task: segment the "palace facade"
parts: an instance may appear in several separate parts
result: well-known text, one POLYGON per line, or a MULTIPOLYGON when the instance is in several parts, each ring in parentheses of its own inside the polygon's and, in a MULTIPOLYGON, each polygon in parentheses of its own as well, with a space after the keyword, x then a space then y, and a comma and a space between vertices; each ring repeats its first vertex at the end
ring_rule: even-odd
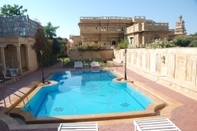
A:
POLYGON ((73 40, 73 45, 77 46, 78 45, 92 43, 98 43, 109 46, 114 45, 115 45, 120 42, 121 39, 126 39, 128 40, 130 45, 132 46, 141 47, 145 46, 147 44, 151 43, 156 39, 162 39, 166 38, 167 40, 171 40, 175 37, 179 35, 186 35, 186 29, 185 31, 184 21, 182 20, 182 16, 180 16, 178 22, 177 20, 175 29, 169 29, 169 25, 168 23, 164 23, 156 22, 152 20, 147 20, 145 16, 136 16, 132 17, 80 17, 80 20, 78 24, 80 29, 80 36, 73 36, 73 35, 69 38, 73 40))

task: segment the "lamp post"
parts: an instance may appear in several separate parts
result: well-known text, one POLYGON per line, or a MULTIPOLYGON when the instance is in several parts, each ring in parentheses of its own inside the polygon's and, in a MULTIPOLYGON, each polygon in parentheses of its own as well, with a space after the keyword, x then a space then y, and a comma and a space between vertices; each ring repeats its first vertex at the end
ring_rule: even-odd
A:
POLYGON ((41 50, 40 52, 41 56, 41 60, 42 72, 42 83, 44 83, 44 77, 43 64, 43 55, 44 51, 41 50))
POLYGON ((127 71, 126 67, 127 57, 127 49, 125 49, 125 74, 124 79, 127 80, 127 71))

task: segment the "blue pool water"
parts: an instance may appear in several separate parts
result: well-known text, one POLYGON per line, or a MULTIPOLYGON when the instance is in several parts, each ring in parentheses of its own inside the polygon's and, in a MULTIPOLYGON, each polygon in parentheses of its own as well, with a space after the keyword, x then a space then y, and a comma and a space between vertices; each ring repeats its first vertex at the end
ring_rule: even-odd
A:
POLYGON ((49 80, 55 80, 59 84, 42 87, 32 98, 26 106, 21 109, 23 110, 27 110, 35 116, 61 116, 91 114, 100 114, 122 112, 129 112, 140 111, 145 110, 147 106, 153 102, 152 100, 141 93, 137 90, 126 83, 120 82, 113 82, 112 79, 117 77, 112 73, 106 70, 102 70, 98 72, 86 71, 68 71, 55 73, 49 80))

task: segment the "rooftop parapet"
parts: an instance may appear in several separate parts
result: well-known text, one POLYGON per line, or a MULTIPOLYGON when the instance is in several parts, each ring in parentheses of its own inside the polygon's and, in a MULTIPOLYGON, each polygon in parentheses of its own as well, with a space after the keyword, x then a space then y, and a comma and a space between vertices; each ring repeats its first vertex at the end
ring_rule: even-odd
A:
POLYGON ((115 22, 122 23, 132 23, 132 17, 125 17, 111 16, 107 16, 103 17, 80 17, 80 23, 117 23, 115 22))
POLYGON ((100 20, 105 19, 113 19, 116 20, 114 19, 121 20, 121 19, 128 20, 132 20, 132 17, 125 17, 111 16, 102 16, 100 17, 80 17, 80 20, 88 20, 92 19, 96 20, 96 19, 100 20))
POLYGON ((147 31, 169 31, 168 23, 154 23, 156 22, 151 23, 147 22, 149 23, 146 22, 144 23, 142 23, 142 30, 147 31))
POLYGON ((133 22, 145 22, 146 21, 146 17, 144 16, 134 16, 132 19, 133 22))

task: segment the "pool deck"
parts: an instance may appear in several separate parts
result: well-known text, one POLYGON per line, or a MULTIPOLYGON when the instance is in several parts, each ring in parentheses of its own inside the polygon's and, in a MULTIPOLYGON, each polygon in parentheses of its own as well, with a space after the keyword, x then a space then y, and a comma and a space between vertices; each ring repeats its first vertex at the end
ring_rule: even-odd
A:
MULTIPOLYGON (((171 112, 171 116, 170 120, 174 123, 183 131, 192 131, 197 130, 197 101, 185 96, 166 87, 152 80, 146 78, 128 69, 127 70, 127 75, 137 81, 139 81, 144 84, 165 95, 181 103, 183 105, 176 108, 171 112)), ((6 127, 6 123, 8 125, 11 131, 57 131, 57 126, 58 128, 59 123, 49 124, 36 124, 26 125, 20 122, 21 121, 16 121, 9 117, 5 115, 2 111, 1 106, 3 106, 3 98, 1 93, 0 98, 0 131, 2 130, 2 127, 6 127)), ((99 127, 99 131, 132 131, 134 130, 133 121, 135 119, 122 119, 120 120, 99 121, 98 123, 99 127)), ((10 88, 20 89, 28 85, 33 81, 37 81, 41 76, 41 70, 38 70, 33 72, 26 75, 20 77, 18 81, 12 83, 12 82, 4 84, 5 85, 0 86, 0 93, 4 92, 10 88)), ((62 70, 62 63, 59 63, 49 68, 43 70, 45 74, 49 74, 51 72, 62 70)), ((118 67, 112 68, 113 67, 107 69, 112 69, 116 70, 122 74, 124 74, 124 68, 122 67, 118 67)))

